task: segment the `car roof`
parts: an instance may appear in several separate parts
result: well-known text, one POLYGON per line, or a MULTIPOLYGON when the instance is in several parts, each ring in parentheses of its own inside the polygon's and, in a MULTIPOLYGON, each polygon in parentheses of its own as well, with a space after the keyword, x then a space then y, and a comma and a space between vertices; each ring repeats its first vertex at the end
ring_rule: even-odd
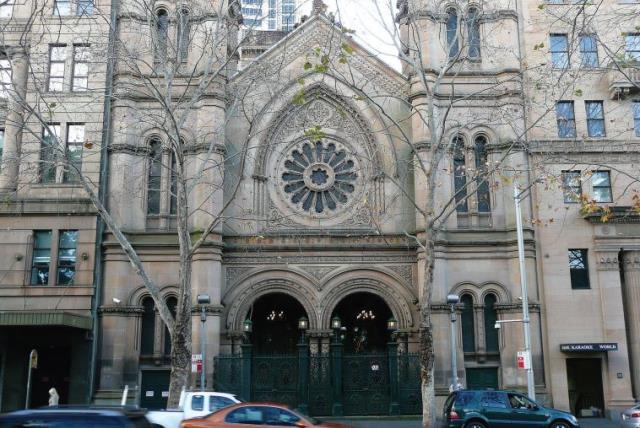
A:
POLYGON ((111 416, 125 416, 144 415, 144 410, 137 407, 98 406, 55 406, 53 407, 44 407, 33 409, 20 410, 2 415, 3 416, 34 416, 40 414, 87 414, 111 416))

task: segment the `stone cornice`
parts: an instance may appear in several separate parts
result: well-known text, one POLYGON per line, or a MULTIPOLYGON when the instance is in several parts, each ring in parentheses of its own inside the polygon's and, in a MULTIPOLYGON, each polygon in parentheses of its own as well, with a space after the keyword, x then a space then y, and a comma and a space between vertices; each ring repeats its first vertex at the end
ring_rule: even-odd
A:
POLYGON ((98 313, 104 316, 105 314, 108 316, 141 316, 144 312, 143 306, 107 305, 99 306, 98 313))
POLYGON ((208 153, 210 149, 213 154, 226 155, 226 148, 223 144, 213 143, 213 148, 211 143, 196 143, 187 145, 183 149, 184 154, 197 154, 208 153))
POLYGON ((220 315, 223 311, 224 310, 224 306, 220 305, 194 305, 191 310, 192 315, 196 314, 200 314, 203 306, 205 307, 205 312, 209 315, 220 315))
POLYGON ((578 153, 582 154, 589 153, 595 153, 599 155, 609 153, 623 153, 627 156, 631 153, 640 153, 640 143, 626 140, 600 139, 552 139, 548 140, 534 140, 529 143, 529 150, 533 153, 578 153))
MULTIPOLYGON (((480 23, 496 21, 506 19, 512 19, 518 22, 518 15, 515 10, 505 9, 500 9, 487 12, 482 12, 478 20, 480 23)), ((425 18, 442 23, 445 23, 448 16, 446 13, 440 13, 424 8, 420 10, 414 11, 412 15, 417 18, 425 18)), ((403 19, 403 16, 399 17, 403 19)))
MULTIPOLYGON (((509 312, 522 311, 522 303, 504 303, 502 304, 496 304, 495 306, 497 313, 509 312)), ((540 311, 541 305, 536 303, 529 303, 529 312, 539 313, 540 311)))
POLYGON ((131 144, 123 143, 117 144, 110 144, 107 150, 111 153, 122 153, 135 155, 140 156, 149 156, 151 152, 150 148, 145 146, 140 146, 131 144))

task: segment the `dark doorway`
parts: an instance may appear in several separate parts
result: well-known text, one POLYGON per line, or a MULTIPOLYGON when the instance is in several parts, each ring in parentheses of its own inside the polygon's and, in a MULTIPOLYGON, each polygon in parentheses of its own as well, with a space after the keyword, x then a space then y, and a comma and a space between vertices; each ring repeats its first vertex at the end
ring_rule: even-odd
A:
MULTIPOLYGON (((32 390, 30 407, 34 408, 48 405, 49 395, 48 391, 52 388, 56 389, 60 398, 59 404, 68 403, 70 378, 71 354, 71 346, 66 346, 49 345, 36 348, 38 352, 38 368, 33 370, 32 377, 32 390)), ((23 361, 28 361, 29 352, 23 357, 23 361)))
POLYGON ((298 320, 302 317, 308 317, 303 307, 294 297, 281 293, 272 293, 261 297, 255 301, 250 312, 250 318, 253 324, 252 342, 256 353, 290 354, 296 352, 296 346, 299 339, 298 320))
POLYGON ((498 368, 468 368, 465 370, 466 374, 466 379, 467 389, 499 389, 498 374, 498 368))
POLYGON ((140 407, 152 410, 166 409, 169 387, 170 370, 143 370, 141 376, 140 407))
POLYGON ((386 350, 386 346, 390 339, 390 334, 387 328, 387 322, 392 317, 392 313, 385 301, 381 298, 371 293, 355 293, 346 297, 338 304, 331 317, 338 316, 342 322, 342 336, 345 353, 363 353, 386 350))
POLYGON ((587 417, 589 416, 600 417, 604 416, 604 397, 603 393, 601 359, 599 358, 568 358, 566 361, 570 407, 573 414, 579 417, 587 417))

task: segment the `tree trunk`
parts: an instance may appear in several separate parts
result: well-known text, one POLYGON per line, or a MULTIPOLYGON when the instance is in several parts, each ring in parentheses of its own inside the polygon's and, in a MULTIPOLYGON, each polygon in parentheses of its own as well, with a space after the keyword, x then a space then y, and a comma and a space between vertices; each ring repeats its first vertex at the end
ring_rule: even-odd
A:
POLYGON ((435 397, 434 374, 434 360, 433 337, 432 327, 429 322, 421 325, 419 333, 420 347, 421 379, 422 402, 423 414, 423 428, 432 428, 436 426, 435 397))

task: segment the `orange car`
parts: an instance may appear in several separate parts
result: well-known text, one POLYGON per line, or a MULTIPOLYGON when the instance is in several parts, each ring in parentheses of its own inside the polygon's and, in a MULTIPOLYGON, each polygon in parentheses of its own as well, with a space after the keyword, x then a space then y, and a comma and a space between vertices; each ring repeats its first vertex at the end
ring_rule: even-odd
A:
POLYGON ((311 417, 301 415, 282 405, 266 403, 240 403, 222 409, 205 417, 186 420, 181 423, 180 428, 246 428, 259 427, 264 428, 265 426, 276 427, 301 427, 352 428, 351 426, 335 423, 321 422, 311 417))

